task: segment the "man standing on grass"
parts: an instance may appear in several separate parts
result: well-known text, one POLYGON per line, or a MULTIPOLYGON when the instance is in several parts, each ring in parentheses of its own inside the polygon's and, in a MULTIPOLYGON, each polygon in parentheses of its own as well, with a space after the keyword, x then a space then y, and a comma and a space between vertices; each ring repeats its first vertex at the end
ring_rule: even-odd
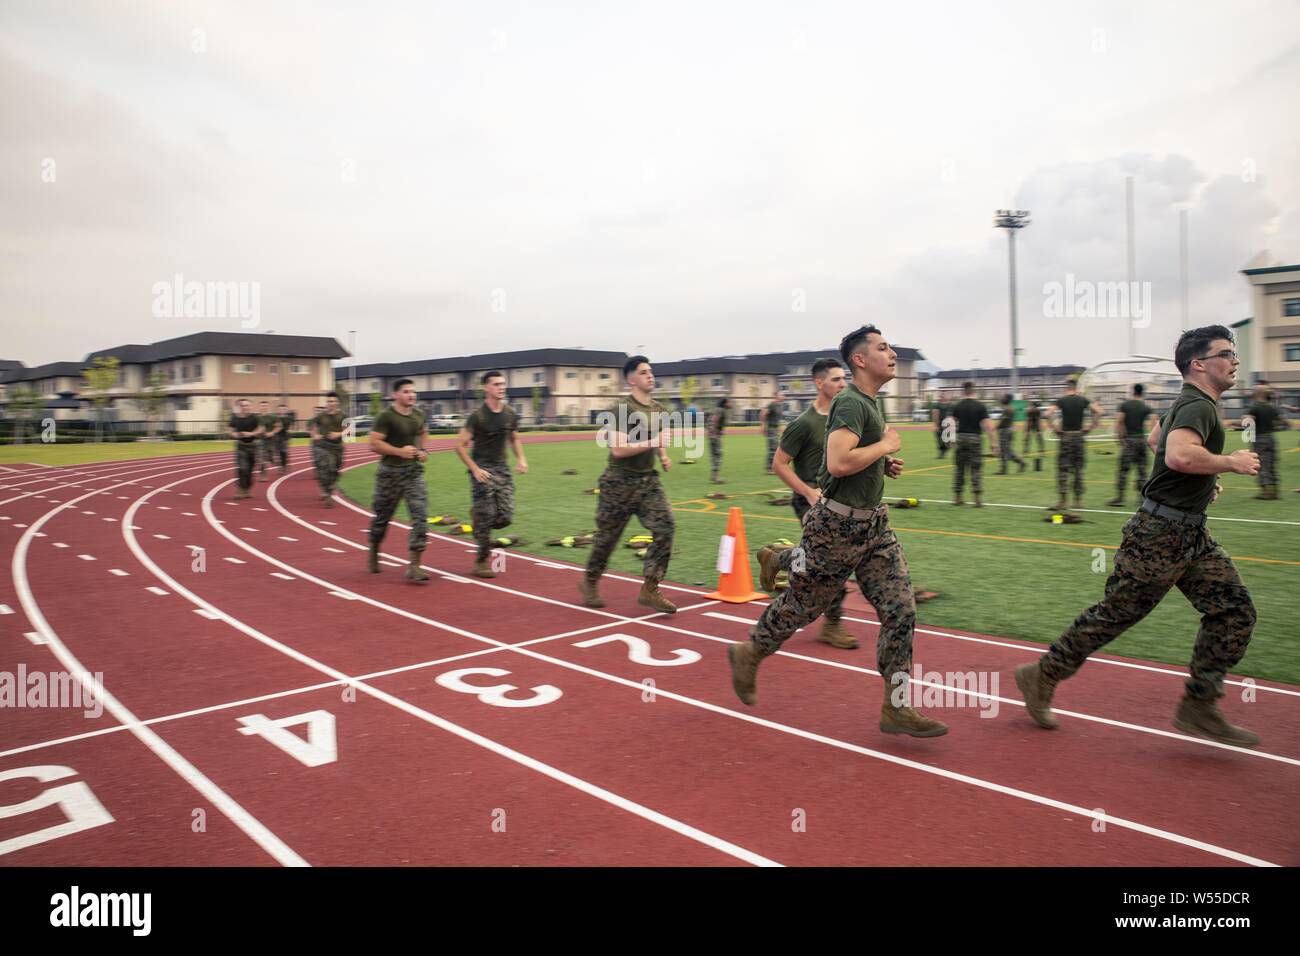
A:
POLYGON ((264 430, 258 416, 251 413, 251 403, 246 399, 240 399, 228 422, 228 433, 232 439, 236 440, 235 452, 239 491, 235 497, 240 499, 251 497, 251 489, 258 442, 264 430))
POLYGON ((597 432, 597 442, 609 446, 608 464, 598 483, 597 530, 585 574, 578 584, 586 606, 596 608, 606 606, 596 587, 629 520, 635 515, 653 536, 643 564, 644 580, 637 602, 665 613, 674 613, 676 608, 658 589, 665 576, 671 555, 675 522, 654 465, 657 457, 666 472, 672 465, 667 451, 672 439, 664 407, 651 396, 656 382, 647 357, 639 355, 629 358, 622 370, 630 392, 604 414, 605 426, 597 432))
POLYGON ((1046 452, 1041 427, 1041 397, 1036 395, 1026 403, 1025 430, 1023 444, 1023 453, 1029 456, 1031 445, 1031 439, 1036 440, 1038 452, 1034 459, 1035 471, 1042 471, 1042 455, 1046 452))
POLYGON ((327 396, 326 406, 308 423, 312 440, 312 454, 316 477, 322 493, 322 501, 326 507, 333 507, 332 496, 336 488, 343 457, 342 440, 344 425, 337 394, 331 391, 327 396))
POLYGON ((505 375, 498 370, 483 373, 484 403, 471 414, 459 432, 456 452, 470 473, 472 525, 478 548, 473 574, 485 578, 496 577, 488 563, 493 533, 508 526, 513 518, 515 490, 506 454, 507 441, 513 450, 519 473, 524 474, 529 470, 518 434, 518 415, 505 402, 507 385, 505 375))
POLYGON ((993 424, 985 405, 975 398, 976 388, 974 381, 968 381, 963 384, 963 398, 952 408, 957 427, 953 490, 955 507, 964 505, 963 492, 966 473, 970 472, 970 480, 975 507, 982 507, 982 477, 984 433, 988 433, 990 445, 994 442, 993 424))
MULTIPOLYGON (((817 482, 823 461, 827 418, 833 400, 846 386, 844 370, 837 360, 818 359, 812 366, 812 375, 817 394, 814 402, 784 430, 773 463, 774 472, 792 490, 791 505, 801 524, 809 509, 822 497, 817 482)), ((840 588, 825 611, 823 624, 818 640, 838 648, 853 649, 858 647, 858 641, 847 633, 842 623, 842 608, 847 588, 847 584, 840 588)), ((801 556, 796 548, 760 548, 757 554, 760 570, 760 588, 770 593, 774 590, 777 574, 781 571, 790 572, 792 566, 801 556)))
MULTIPOLYGON (((1014 452, 1014 407, 1013 400, 1014 396, 1010 393, 1005 393, 1002 399, 1001 406, 1001 415, 997 427, 998 442, 1000 461, 999 475, 1004 475, 1008 473, 1009 462, 1015 461, 1019 466, 1019 471, 1023 473, 1027 467, 1026 462, 1014 452)), ((977 497, 977 506, 981 503, 977 497)))
POLYGON ((706 430, 709 444, 711 463, 711 482, 717 484, 725 482, 720 476, 722 457, 722 442, 728 414, 729 400, 725 397, 719 399, 716 409, 709 414, 706 424, 706 430))
POLYGON ((1279 500, 1280 482, 1277 471, 1277 453, 1274 432, 1289 426, 1281 416, 1277 407, 1273 402, 1274 396, 1269 386, 1261 385, 1254 390, 1254 402, 1245 412, 1253 419, 1253 446, 1260 459, 1258 479, 1261 490, 1254 498, 1258 500, 1279 500))
POLYGON ((818 483, 821 494, 804 519, 801 545, 803 570, 790 572, 790 585, 765 610, 749 634, 751 640, 728 647, 734 691, 745 705, 755 705, 757 669, 762 659, 777 652, 788 636, 826 611, 851 574, 880 618, 876 663, 886 686, 879 725, 883 732, 928 737, 946 734, 947 726, 909 707, 915 604, 906 558, 889 522, 882 496, 885 475, 895 477, 902 472, 903 461, 889 457, 902 447, 898 432, 886 424, 874 399, 879 389, 896 376, 896 354, 873 325, 866 325, 847 335, 839 346, 844 365, 852 370, 853 383, 834 398, 829 408, 825 452, 818 483))
POLYGON ((1057 463, 1058 502, 1052 505, 1050 511, 1065 511, 1068 507, 1068 491, 1071 473, 1073 475, 1076 506, 1081 508, 1084 493, 1085 447, 1086 435, 1099 424, 1103 411, 1100 405, 1090 401, 1084 396, 1077 393, 1076 378, 1072 376, 1067 382, 1064 394, 1054 402, 1057 407, 1053 415, 1052 428, 1059 441, 1057 463), (1092 412, 1092 422, 1086 429, 1083 424, 1085 413, 1092 412))
POLYGON ((1094 652, 1149 615, 1175 585, 1202 615, 1185 691, 1172 724, 1182 732, 1235 746, 1255 746, 1259 736, 1229 723, 1217 708, 1226 673, 1244 657, 1256 620, 1256 608, 1231 559, 1207 532, 1205 509, 1222 491, 1215 478, 1221 473, 1258 474, 1259 456, 1245 448, 1223 456, 1225 437, 1217 403, 1223 392, 1235 385, 1238 360, 1231 331, 1219 324, 1185 331, 1177 343, 1174 360, 1185 382, 1179 396, 1147 440, 1156 453, 1152 476, 1143 488, 1144 502, 1125 527, 1103 600, 1080 614, 1076 620, 1037 662, 1016 668, 1015 677, 1031 717, 1043 728, 1054 729, 1059 723, 1049 707, 1057 684, 1073 675, 1094 652))
POLYGON ((423 445, 427 429, 423 414, 415 408, 416 390, 411 379, 401 378, 392 385, 393 404, 376 418, 368 437, 371 450, 382 456, 375 482, 369 538, 370 543, 368 568, 371 573, 380 573, 379 551, 388 525, 399 503, 405 499, 410 517, 410 528, 408 538, 409 562, 405 575, 411 581, 427 581, 428 575, 421 567, 421 556, 427 545, 427 490, 422 466, 428 455, 423 445))
POLYGON ((1110 507, 1123 506, 1127 475, 1131 468, 1135 471, 1135 489, 1139 495, 1147 479, 1147 463, 1148 451, 1146 422, 1155 411, 1143 400, 1144 386, 1139 383, 1132 386, 1132 397, 1120 405, 1115 422, 1115 434, 1121 446, 1121 456, 1118 469, 1116 497, 1106 503, 1110 507))
POLYGON ((766 473, 773 474, 773 461, 778 445, 778 440, 783 413, 783 392, 778 388, 772 401, 766 408, 763 413, 764 430, 767 442, 766 473))

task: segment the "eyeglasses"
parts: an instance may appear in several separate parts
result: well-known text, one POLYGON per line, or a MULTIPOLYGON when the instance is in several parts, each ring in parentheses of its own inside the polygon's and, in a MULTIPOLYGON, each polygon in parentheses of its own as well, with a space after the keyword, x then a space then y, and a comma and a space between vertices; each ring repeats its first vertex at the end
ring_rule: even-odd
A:
POLYGON ((1218 352, 1199 357, 1197 359, 1203 361, 1212 358, 1222 358, 1234 360, 1238 359, 1238 354, 1235 350, 1229 349, 1225 349, 1218 352))

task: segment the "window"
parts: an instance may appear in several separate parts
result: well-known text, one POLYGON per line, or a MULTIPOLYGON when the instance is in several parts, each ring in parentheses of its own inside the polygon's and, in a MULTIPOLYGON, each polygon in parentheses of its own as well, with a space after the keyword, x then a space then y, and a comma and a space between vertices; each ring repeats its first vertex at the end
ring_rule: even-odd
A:
POLYGON ((745 377, 740 377, 738 380, 739 384, 747 384, 747 378, 745 377))
POLYGON ((250 374, 254 372, 255 368, 252 363, 234 363, 232 366, 232 372, 242 374, 250 374))
POLYGON ((1289 362, 1294 361, 1300 361, 1300 344, 1290 344, 1284 346, 1284 359, 1289 362))
POLYGON ((723 386, 723 379, 720 377, 715 377, 711 379, 711 383, 712 387, 719 388, 723 386))
POLYGON ((268 372, 272 374, 277 374, 279 370, 277 363, 273 363, 268 365, 268 372))
POLYGON ((536 384, 538 383, 542 383, 544 379, 544 373, 540 372, 534 372, 532 381, 536 384))
POLYGON ((1300 316, 1300 298, 1292 298, 1283 300, 1283 315, 1289 317, 1295 317, 1300 316))
POLYGON ((599 376, 600 380, 604 381, 610 378, 610 373, 600 373, 599 376))
POLYGON ((577 372, 565 372, 565 380, 574 380, 577 376, 577 372))
POLYGON ((456 377, 448 377, 447 382, 447 387, 451 388, 457 386, 457 381, 456 377))
POLYGON ((304 375, 309 374, 309 368, 307 365, 299 364, 291 364, 289 367, 290 374, 299 375, 304 375))

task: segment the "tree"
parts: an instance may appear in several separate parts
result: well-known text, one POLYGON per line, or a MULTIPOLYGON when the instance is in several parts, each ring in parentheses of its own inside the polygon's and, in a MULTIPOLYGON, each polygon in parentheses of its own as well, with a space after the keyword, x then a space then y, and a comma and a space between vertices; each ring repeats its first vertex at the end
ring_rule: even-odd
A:
POLYGON ((131 401, 138 407, 148 422, 150 439, 154 438, 156 434, 155 427, 158 419, 162 417, 166 407, 167 393, 163 387, 165 377, 161 371, 153 371, 150 376, 145 388, 131 397, 131 401))
POLYGON ((370 405, 369 410, 371 418, 377 418, 383 410, 382 398, 379 392, 372 392, 370 396, 370 405))
POLYGON ((339 407, 344 413, 345 417, 351 417, 353 409, 351 403, 351 395, 345 387, 336 383, 334 390, 338 397, 339 407))
POLYGON ((97 440, 102 441, 102 428, 104 408, 113 400, 107 392, 117 384, 120 362, 116 356, 95 357, 93 364, 85 369, 84 373, 89 389, 92 393, 91 399, 96 409, 97 431, 97 440))
POLYGON ((689 409, 692 404, 693 399, 699 390, 699 382, 697 376, 689 376, 683 382, 680 388, 680 398, 684 410, 689 409))
POLYGON ((23 443, 26 423, 44 409, 46 404, 45 400, 36 390, 26 387, 17 387, 10 392, 9 407, 15 420, 15 428, 17 443, 23 443))
POLYGON ((531 405, 535 422, 540 424, 541 420, 541 414, 544 407, 545 400, 543 394, 543 388, 539 385, 534 385, 532 389, 531 398, 531 405))

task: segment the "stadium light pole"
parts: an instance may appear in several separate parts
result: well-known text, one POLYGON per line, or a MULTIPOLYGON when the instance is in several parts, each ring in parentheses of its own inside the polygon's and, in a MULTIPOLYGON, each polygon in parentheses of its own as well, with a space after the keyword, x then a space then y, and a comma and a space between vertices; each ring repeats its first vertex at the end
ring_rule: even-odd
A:
POLYGON ((349 350, 352 358, 350 373, 351 389, 350 399, 351 409, 351 417, 355 417, 356 413, 356 359, 355 342, 356 330, 349 330, 350 340, 349 350))
POLYGON ((1004 210, 996 211, 995 227, 1005 229, 1009 240, 1009 287, 1011 350, 1010 371, 1010 390, 1014 396, 1019 397, 1018 342, 1018 321, 1015 246, 1016 231, 1030 224, 1030 212, 1026 210, 1004 210))

